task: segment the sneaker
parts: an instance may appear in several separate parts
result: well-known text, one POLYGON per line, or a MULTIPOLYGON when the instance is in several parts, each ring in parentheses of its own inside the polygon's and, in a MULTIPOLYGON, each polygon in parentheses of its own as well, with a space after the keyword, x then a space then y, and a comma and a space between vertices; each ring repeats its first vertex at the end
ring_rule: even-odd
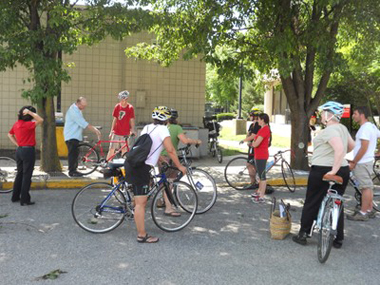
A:
POLYGON ((274 188, 272 186, 268 185, 267 186, 265 192, 265 194, 272 194, 274 192, 274 188))
POLYGON ((245 190, 258 189, 259 185, 258 187, 258 184, 249 184, 251 185, 247 185, 243 187, 243 190, 245 190))
POLYGON ((372 211, 368 212, 367 213, 369 219, 372 219, 376 217, 377 211, 373 209, 372 211))
POLYGON ((292 237, 292 240, 297 243, 301 245, 306 245, 307 243, 307 233, 303 232, 300 231, 298 234, 292 237))
POLYGON ((359 212, 356 212, 352 215, 347 215, 347 219, 349 220, 356 221, 367 221, 369 220, 369 216, 368 214, 364 214, 363 216, 363 214, 359 212))
POLYGON ((333 247, 338 249, 342 247, 343 242, 342 240, 334 239, 333 243, 333 247))
POLYGON ((252 199, 253 198, 259 197, 260 194, 257 192, 253 192, 251 195, 252 199))
POLYGON ((259 198, 261 197, 257 196, 253 198, 252 197, 252 202, 254 203, 261 204, 259 203, 264 203, 265 201, 265 199, 263 198, 259 198))
POLYGON ((76 172, 72 172, 74 173, 69 173, 69 176, 72 177, 81 177, 84 175, 82 173, 76 172))

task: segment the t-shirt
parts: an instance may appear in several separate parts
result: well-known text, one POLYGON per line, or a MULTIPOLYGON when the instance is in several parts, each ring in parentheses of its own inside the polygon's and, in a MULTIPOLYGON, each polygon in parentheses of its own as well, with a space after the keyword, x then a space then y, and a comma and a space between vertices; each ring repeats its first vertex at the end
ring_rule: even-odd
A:
POLYGON ((150 165, 154 167, 157 163, 161 152, 164 147, 163 142, 165 138, 170 136, 170 134, 168 128, 164 125, 159 125, 149 124, 144 127, 141 133, 141 135, 146 134, 144 133, 149 133, 153 143, 147 160, 146 159, 145 164, 150 165))
POLYGON ((270 129, 268 125, 266 125, 259 130, 255 138, 255 141, 260 135, 263 139, 259 146, 258 145, 255 149, 254 155, 255 159, 263 159, 267 160, 269 157, 269 149, 268 151, 269 146, 270 134, 270 129))
MULTIPOLYGON (((251 124, 248 130, 248 134, 249 136, 253 134, 257 134, 258 132, 261 128, 261 126, 257 123, 259 122, 256 122, 251 124)), ((254 147, 253 149, 250 145, 249 147, 248 154, 250 156, 254 156, 254 147)))
POLYGON ((363 157, 358 161, 358 164, 364 164, 362 163, 372 162, 374 159, 374 153, 376 149, 377 141, 380 137, 380 132, 378 128, 373 124, 369 122, 366 122, 360 127, 356 135, 356 142, 354 150, 354 156, 356 156, 359 151, 361 147, 361 140, 365 140, 369 141, 368 149, 367 150, 363 157))
MULTIPOLYGON (((325 166, 332 167, 334 163, 334 151, 333 147, 329 144, 329 140, 335 137, 341 137, 343 144, 344 156, 346 155, 348 146, 348 138, 350 135, 347 129, 344 125, 340 124, 333 124, 335 125, 330 125, 318 133, 318 135, 314 138, 313 142, 314 148, 312 160, 312 165, 319 166, 325 166)), ((340 166, 347 166, 348 162, 344 158, 340 166)))
POLYGON ((122 107, 120 103, 116 104, 112 114, 116 119, 116 123, 113 130, 116 135, 122 136, 126 136, 130 134, 130 120, 135 118, 134 109, 132 105, 128 103, 126 107, 122 107))
MULTIPOLYGON (((183 130, 181 126, 176 124, 169 124, 167 128, 168 128, 170 134, 171 140, 175 149, 176 150, 177 150, 179 142, 179 140, 178 135, 183 133, 183 130)), ((163 150, 161 154, 162 155, 168 155, 166 151, 167 150, 163 150)))
POLYGON ((32 121, 28 121, 18 120, 13 126, 9 132, 9 134, 14 135, 19 146, 34 146, 36 145, 35 134, 36 122, 32 121))

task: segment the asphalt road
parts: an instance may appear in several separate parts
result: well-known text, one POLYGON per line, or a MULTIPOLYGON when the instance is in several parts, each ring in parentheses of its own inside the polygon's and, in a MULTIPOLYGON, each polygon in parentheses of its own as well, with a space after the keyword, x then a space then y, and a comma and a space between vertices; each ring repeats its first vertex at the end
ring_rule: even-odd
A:
MULTIPOLYGON (((76 225, 71 215, 71 202, 77 190, 32 190, 32 199, 36 201, 36 205, 25 207, 10 202, 10 194, 0 194, 0 215, 8 215, 0 219, 0 284, 75 284, 249 284, 380 284, 380 276, 378 268, 380 253, 380 236, 379 217, 367 222, 346 221, 346 239, 341 249, 333 249, 327 263, 322 265, 318 262, 316 236, 309 240, 309 245, 304 247, 293 243, 289 236, 283 241, 271 240, 269 230, 269 203, 258 205, 251 202, 248 191, 239 192, 226 187, 218 189, 219 195, 216 205, 207 213, 196 217, 188 227, 178 233, 165 233, 158 229, 152 221, 148 209, 146 227, 150 234, 160 237, 160 242, 156 244, 137 244, 135 226, 132 221, 127 221, 114 231, 106 234, 97 235, 86 232, 76 225), (57 279, 45 281, 37 278, 58 268, 68 273, 59 275, 57 279)), ((293 225, 292 232, 297 233, 305 187, 294 193, 290 193, 284 188, 278 188, 274 195, 291 203, 292 207, 293 225)), ((352 189, 348 189, 348 207, 353 206, 352 189)))

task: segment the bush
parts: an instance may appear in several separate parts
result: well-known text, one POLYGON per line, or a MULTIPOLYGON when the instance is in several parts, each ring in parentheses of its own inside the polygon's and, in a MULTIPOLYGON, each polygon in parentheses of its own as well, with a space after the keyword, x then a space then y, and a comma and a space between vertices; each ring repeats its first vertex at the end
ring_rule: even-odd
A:
POLYGON ((218 123, 219 122, 220 122, 224 120, 231 120, 236 118, 236 114, 232 113, 221 113, 216 115, 218 123))

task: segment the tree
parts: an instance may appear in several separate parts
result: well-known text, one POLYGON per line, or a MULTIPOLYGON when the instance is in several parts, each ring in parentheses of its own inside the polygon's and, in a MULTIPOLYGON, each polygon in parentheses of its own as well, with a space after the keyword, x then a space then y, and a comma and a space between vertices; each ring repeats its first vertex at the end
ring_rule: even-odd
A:
POLYGON ((225 0, 150 0, 140 1, 141 5, 152 4, 154 13, 160 16, 160 21, 150 28, 157 36, 157 45, 141 44, 127 51, 127 55, 155 60, 163 64, 169 64, 182 55, 185 59, 201 55, 204 60, 217 66, 226 74, 240 74, 240 66, 250 66, 268 75, 273 68, 279 72, 279 76, 290 106, 292 127, 291 147, 293 151, 292 168, 307 169, 307 147, 309 118, 315 110, 324 94, 331 74, 341 60, 340 54, 336 51, 339 46, 347 44, 344 39, 338 38, 339 27, 342 22, 351 28, 347 33, 354 34, 360 32, 364 34, 365 29, 374 31, 378 29, 379 15, 378 1, 372 0, 357 1, 353 0, 225 0), (215 53, 217 47, 227 45, 235 54, 222 59, 215 53))
MULTIPOLYGON (((4 71, 8 68, 13 68, 18 64, 26 67, 31 76, 25 80, 32 82, 32 89, 23 92, 22 96, 31 100, 32 104, 37 104, 39 114, 43 117, 44 121, 42 128, 42 149, 41 166, 44 171, 60 171, 61 167, 57 152, 55 130, 55 113, 53 97, 59 94, 61 87, 61 82, 68 82, 70 78, 59 55, 63 53, 72 54, 78 46, 84 44, 91 45, 100 41, 108 35, 120 40, 132 32, 141 31, 149 21, 149 15, 141 9, 130 9, 126 6, 109 0, 99 0, 87 1, 88 6, 79 7, 74 5, 79 1, 61 0, 1 0, 0 5, 0 71, 4 71)), ((127 1, 129 5, 131 1, 127 1)))

